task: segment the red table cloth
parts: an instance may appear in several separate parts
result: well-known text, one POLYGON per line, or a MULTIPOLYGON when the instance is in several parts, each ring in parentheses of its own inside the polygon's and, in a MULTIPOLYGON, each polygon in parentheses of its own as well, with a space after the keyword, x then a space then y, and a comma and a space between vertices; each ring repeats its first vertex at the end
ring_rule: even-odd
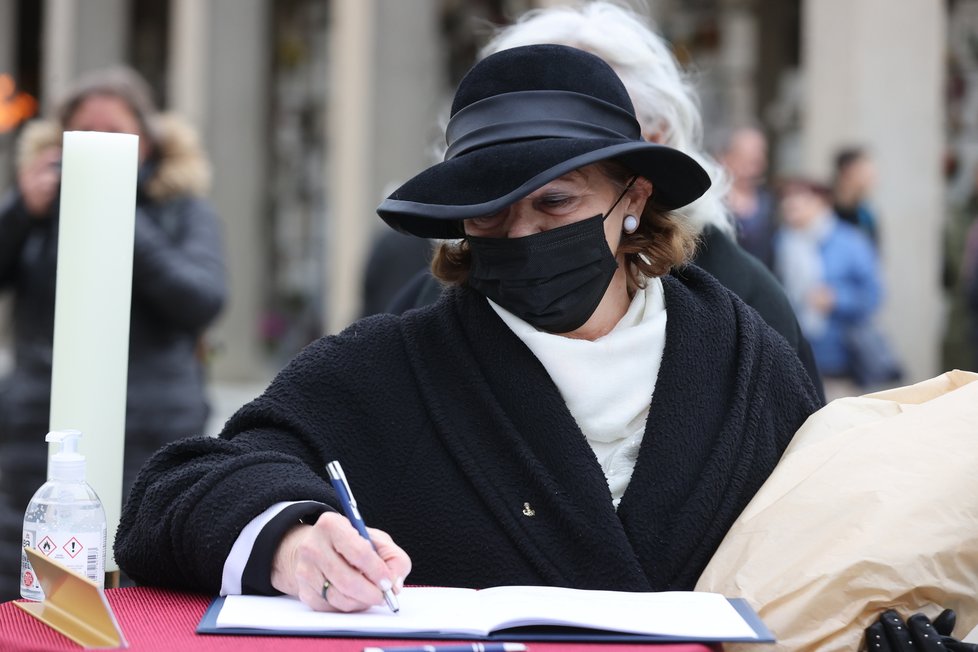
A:
MULTIPOLYGON (((391 647, 423 644, 427 641, 409 640, 222 635, 196 635, 195 629, 212 599, 206 595, 176 592, 152 588, 138 587, 106 590, 106 595, 131 649, 137 652, 211 651, 252 652, 271 650, 295 652, 359 652, 366 646, 382 646, 391 647)), ((17 608, 13 602, 0 604, 0 649, 4 652, 43 652, 81 649, 78 645, 17 608)), ((530 652, 632 652, 654 648, 656 652, 718 652, 722 647, 693 644, 630 644, 550 643, 532 642, 528 644, 530 652)), ((429 641, 435 644, 444 644, 448 641, 429 641)))

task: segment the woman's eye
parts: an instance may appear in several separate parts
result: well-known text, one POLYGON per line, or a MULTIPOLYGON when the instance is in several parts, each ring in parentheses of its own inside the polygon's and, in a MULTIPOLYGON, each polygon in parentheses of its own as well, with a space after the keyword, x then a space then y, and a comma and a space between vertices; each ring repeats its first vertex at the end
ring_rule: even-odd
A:
POLYGON ((570 207, 574 203, 575 197, 568 195, 554 195, 541 197, 538 204, 543 210, 553 210, 570 207))

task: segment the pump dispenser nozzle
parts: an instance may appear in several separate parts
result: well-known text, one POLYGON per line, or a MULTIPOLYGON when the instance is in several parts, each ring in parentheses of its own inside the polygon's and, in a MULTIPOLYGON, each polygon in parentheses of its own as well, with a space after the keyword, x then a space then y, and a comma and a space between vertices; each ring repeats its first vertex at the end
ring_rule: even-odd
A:
POLYGON ((80 482, 85 480, 85 457, 78 452, 78 444, 82 434, 80 430, 59 430, 48 433, 44 439, 48 442, 55 442, 60 444, 60 449, 51 457, 50 474, 52 479, 74 482, 80 482))

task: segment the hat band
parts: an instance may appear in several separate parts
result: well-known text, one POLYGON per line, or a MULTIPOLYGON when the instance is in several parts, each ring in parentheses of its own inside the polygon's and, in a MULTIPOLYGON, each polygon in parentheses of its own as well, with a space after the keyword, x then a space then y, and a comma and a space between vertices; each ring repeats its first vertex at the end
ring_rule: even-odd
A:
POLYGON ((495 95, 469 105, 452 116, 446 130, 447 149, 444 160, 449 160, 466 152, 486 146, 518 140, 541 138, 611 139, 640 140, 641 129, 634 115, 625 109, 594 97, 570 91, 545 90, 541 91, 521 91, 495 95))

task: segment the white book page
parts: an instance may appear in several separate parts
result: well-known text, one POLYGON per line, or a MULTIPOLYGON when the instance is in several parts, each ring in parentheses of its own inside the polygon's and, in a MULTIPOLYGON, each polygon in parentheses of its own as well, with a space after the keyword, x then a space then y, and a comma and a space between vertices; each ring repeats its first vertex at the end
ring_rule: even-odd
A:
POLYGON ((284 596, 227 596, 216 621, 217 628, 252 628, 294 632, 391 634, 404 633, 430 633, 484 636, 498 629, 528 625, 563 625, 626 633, 672 636, 691 639, 756 639, 756 634, 724 596, 711 593, 676 592, 642 593, 579 590, 553 587, 507 586, 479 591, 453 588, 405 587, 398 596, 400 611, 394 615, 384 604, 356 613, 316 612, 295 598, 284 596))
POLYGON ((535 586, 509 586, 486 589, 479 592, 480 601, 485 605, 486 616, 494 621, 496 629, 537 624, 565 625, 628 633, 697 638, 736 639, 741 638, 756 638, 756 633, 723 595, 703 592, 659 592, 639 593, 585 590, 535 586))
POLYGON ((385 605, 376 606, 362 612, 348 613, 314 611, 296 598, 285 596, 230 595, 226 597, 216 621, 218 628, 251 628, 300 632, 323 632, 409 633, 420 632, 441 633, 445 632, 483 636, 489 633, 482 623, 482 611, 476 601, 476 591, 469 589, 447 588, 417 588, 407 587, 398 596, 400 611, 395 614, 385 605))

